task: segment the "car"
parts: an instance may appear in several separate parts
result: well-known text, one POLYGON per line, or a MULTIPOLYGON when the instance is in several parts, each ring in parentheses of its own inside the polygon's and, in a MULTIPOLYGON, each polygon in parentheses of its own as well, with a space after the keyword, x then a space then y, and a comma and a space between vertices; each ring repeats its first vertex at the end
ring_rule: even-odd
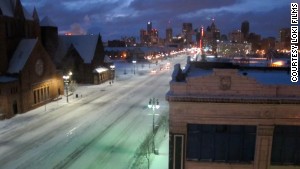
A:
POLYGON ((151 72, 152 73, 154 74, 158 71, 156 69, 152 69, 151 72))

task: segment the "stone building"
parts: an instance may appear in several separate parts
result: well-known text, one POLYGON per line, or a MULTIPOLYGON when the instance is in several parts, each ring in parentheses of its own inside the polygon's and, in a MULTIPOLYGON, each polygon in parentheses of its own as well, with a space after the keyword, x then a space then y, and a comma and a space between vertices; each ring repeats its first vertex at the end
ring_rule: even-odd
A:
POLYGON ((290 76, 287 70, 276 70, 261 68, 263 70, 234 68, 225 64, 203 63, 191 62, 185 71, 181 71, 178 65, 175 68, 172 79, 170 83, 170 89, 166 96, 169 103, 170 134, 169 169, 296 169, 300 168, 300 89, 299 83, 295 84, 290 82, 290 76))
POLYGON ((64 92, 62 77, 57 72, 54 64, 42 44, 40 33, 39 18, 35 9, 31 16, 23 7, 20 0, 1 0, 0 3, 0 119, 9 118, 19 113, 23 113, 30 110, 45 104, 57 97, 64 92))

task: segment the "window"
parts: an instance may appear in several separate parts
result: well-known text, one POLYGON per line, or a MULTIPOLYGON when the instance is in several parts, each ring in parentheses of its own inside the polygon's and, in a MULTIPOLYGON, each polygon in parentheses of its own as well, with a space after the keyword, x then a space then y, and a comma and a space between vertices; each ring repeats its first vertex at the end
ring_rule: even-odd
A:
POLYGON ((39 89, 41 90, 41 100, 42 102, 45 98, 44 97, 44 92, 43 88, 39 89))
POLYGON ((49 98, 50 97, 50 93, 49 86, 47 86, 47 97, 49 98))
POLYGON ((14 87, 10 89, 10 93, 12 94, 16 94, 18 92, 18 88, 16 87, 14 87))
POLYGON ((300 126, 275 126, 274 131, 272 147, 271 163, 273 164, 280 165, 300 165, 300 126))
POLYGON ((254 161, 255 144, 256 134, 256 126, 227 125, 206 125, 192 124, 188 124, 187 150, 187 159, 189 160, 223 162, 238 162, 236 163, 245 162, 249 163, 254 161))
POLYGON ((38 103, 37 102, 37 93, 38 92, 34 91, 34 104, 38 103))
POLYGON ((185 136, 181 134, 172 134, 170 135, 169 144, 169 151, 170 155, 169 162, 169 168, 176 169, 183 169, 184 163, 184 145, 185 143, 184 138, 185 136))
POLYGON ((43 88, 44 92, 44 100, 47 100, 49 96, 47 92, 46 91, 46 87, 43 88))
POLYGON ((37 93, 37 102, 38 102, 42 101, 40 99, 40 90, 38 88, 37 93))
POLYGON ((50 97, 50 90, 49 86, 47 86, 33 90, 34 104, 36 104, 42 102, 46 100, 50 97))

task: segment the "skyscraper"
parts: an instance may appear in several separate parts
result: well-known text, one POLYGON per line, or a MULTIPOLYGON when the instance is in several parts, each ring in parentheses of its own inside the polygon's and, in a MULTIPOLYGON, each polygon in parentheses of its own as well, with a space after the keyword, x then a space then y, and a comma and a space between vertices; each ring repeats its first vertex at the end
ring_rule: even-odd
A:
POLYGON ((140 32, 140 41, 142 44, 146 44, 147 43, 149 38, 148 37, 147 31, 143 29, 141 29, 140 32))
POLYGON ((172 28, 167 28, 166 31, 166 42, 170 43, 171 41, 172 43, 173 32, 172 28))
POLYGON ((158 35, 158 31, 157 29, 153 29, 152 27, 152 23, 153 22, 149 21, 147 23, 147 30, 141 29, 140 32, 140 39, 142 44, 146 45, 150 45, 150 46, 154 44, 157 44, 159 41, 158 35))
POLYGON ((152 28, 152 23, 153 22, 149 21, 147 23, 147 31, 148 33, 151 32, 152 28))
POLYGON ((217 45, 217 41, 220 40, 220 31, 217 27, 214 21, 215 21, 213 18, 211 26, 208 26, 205 33, 204 37, 204 41, 203 46, 210 48, 212 50, 212 54, 216 54, 217 45))
POLYGON ((182 32, 184 38, 184 42, 185 44, 189 44, 192 43, 192 39, 193 31, 192 23, 183 23, 182 32))
POLYGON ((291 35, 291 29, 289 28, 282 28, 280 31, 280 43, 282 44, 282 48, 285 49, 290 49, 291 35))
POLYGON ((248 21, 244 21, 243 23, 242 21, 241 27, 241 31, 243 35, 243 37, 246 41, 249 31, 249 22, 248 21))

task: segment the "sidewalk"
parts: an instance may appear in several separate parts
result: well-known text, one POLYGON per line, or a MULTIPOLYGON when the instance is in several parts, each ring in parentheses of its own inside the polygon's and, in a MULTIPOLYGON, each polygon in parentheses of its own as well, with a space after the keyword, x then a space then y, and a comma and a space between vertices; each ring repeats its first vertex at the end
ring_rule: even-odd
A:
POLYGON ((154 155, 154 157, 150 165, 150 169, 168 169, 169 153, 169 135, 166 135, 164 139, 160 145, 159 148, 159 153, 158 155, 154 155))

